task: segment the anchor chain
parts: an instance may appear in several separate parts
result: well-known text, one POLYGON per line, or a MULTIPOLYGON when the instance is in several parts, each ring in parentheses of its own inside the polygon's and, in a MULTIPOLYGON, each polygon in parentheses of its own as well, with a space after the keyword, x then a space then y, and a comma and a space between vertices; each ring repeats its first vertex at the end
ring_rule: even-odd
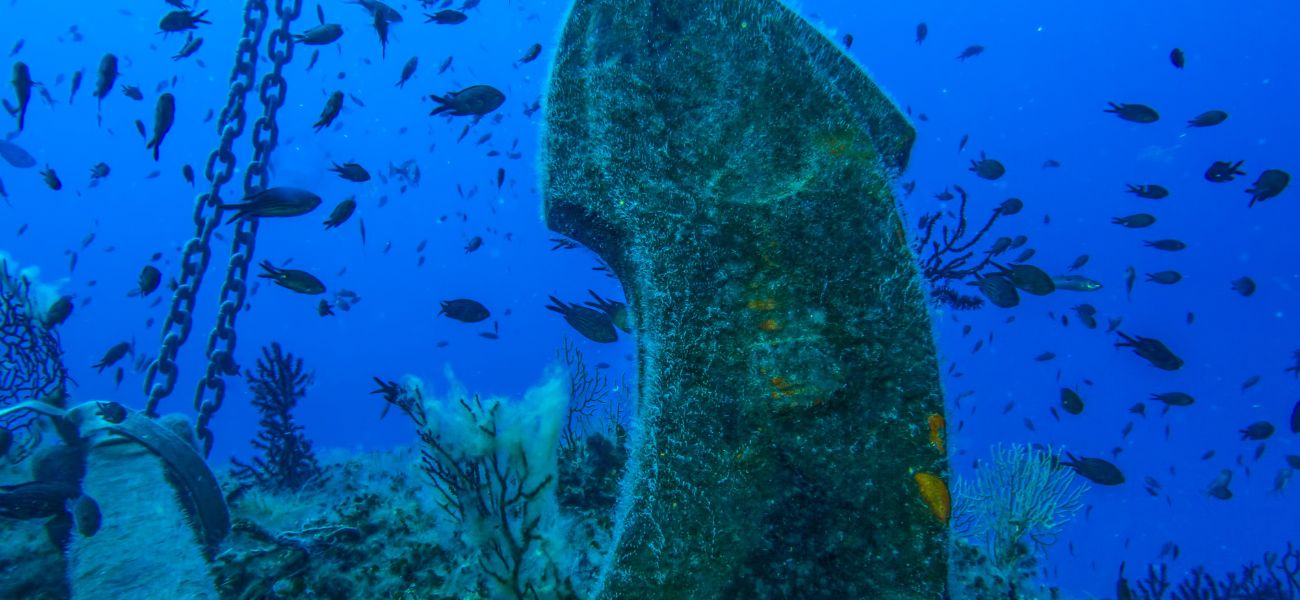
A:
POLYGON ((264 0, 249 0, 244 7, 244 24, 230 78, 230 89, 226 105, 222 108, 217 124, 220 141, 218 148, 212 151, 206 163, 205 176, 211 183, 210 190, 196 197, 193 218, 197 233, 184 245, 180 263, 181 269, 168 314, 162 325, 160 352, 146 371, 144 389, 148 397, 144 413, 151 417, 158 417, 157 404, 174 391, 178 374, 176 359, 179 350, 188 339, 193 325, 193 310, 197 299, 196 295, 211 258, 210 241, 219 222, 218 205, 222 186, 233 178, 236 160, 232 147, 245 129, 247 117, 244 107, 247 93, 254 85, 258 52, 268 15, 268 9, 264 0))
MULTIPOLYGON (((246 298, 248 272, 253 259, 258 219, 242 219, 237 222, 224 284, 220 293, 217 322, 209 336, 205 353, 208 358, 206 373, 196 388, 194 406, 198 414, 195 425, 195 434, 202 445, 205 457, 210 451, 213 443, 213 435, 208 425, 213 415, 222 406, 226 392, 226 385, 222 375, 238 375, 238 368, 233 359, 237 339, 236 320, 246 298), (212 397, 205 396, 209 389, 212 397)), ((273 65, 272 71, 264 75, 257 94, 263 106, 263 114, 254 121, 251 137, 254 153, 244 173, 244 196, 248 197, 267 188, 267 170, 271 155, 278 143, 279 130, 276 117, 288 94, 287 83, 281 72, 293 57, 293 40, 288 27, 300 14, 302 0, 277 0, 276 9, 280 24, 269 36, 267 53, 273 65)))
MULTIPOLYGON (((145 375, 145 390, 148 396, 145 414, 156 418, 158 403, 173 392, 178 374, 176 356, 191 332, 197 293, 211 258, 211 239, 220 221, 218 206, 222 187, 233 179, 236 160, 232 147, 246 128, 248 115, 245 109, 247 94, 255 86, 258 51, 270 12, 266 0, 249 0, 244 7, 244 28, 238 44, 228 99, 218 119, 219 145, 208 157, 204 173, 212 185, 209 191, 196 198, 194 216, 196 235, 183 247, 180 276, 162 332, 161 350, 145 375)), ((232 357, 236 345, 235 320, 246 299, 248 269, 254 252, 257 221, 241 219, 236 226, 225 280, 219 297, 217 322, 209 335, 205 353, 209 364, 196 389, 194 405, 198 413, 194 430, 207 456, 213 444, 209 421, 222 404, 226 392, 223 376, 239 372, 232 357), (212 398, 206 397, 206 390, 213 390, 212 398)), ((282 70, 292 60, 293 42, 288 28, 301 12, 301 0, 279 0, 275 9, 280 23, 270 36, 267 50, 274 67, 262 80, 257 92, 264 112, 253 124, 253 157, 245 171, 243 195, 247 196, 266 188, 267 164, 279 138, 276 117, 288 91, 282 70)))

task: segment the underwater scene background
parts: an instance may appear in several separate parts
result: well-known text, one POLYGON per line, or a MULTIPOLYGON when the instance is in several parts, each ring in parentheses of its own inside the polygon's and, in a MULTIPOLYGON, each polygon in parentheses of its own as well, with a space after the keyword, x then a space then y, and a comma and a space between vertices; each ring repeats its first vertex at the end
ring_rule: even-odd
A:
MULTIPOLYGON (((0 410, 34 402, 58 408, 5 413, 0 506, 4 597, 154 597, 147 582, 207 573, 211 593, 170 582, 161 587, 203 597, 590 597, 692 598, 1297 598, 1300 588, 1300 521, 1291 477, 1300 466, 1300 280, 1295 241, 1300 209, 1289 176, 1300 171, 1295 2, 1131 3, 642 1, 658 28, 620 54, 590 42, 597 59, 634 68, 633 53, 674 46, 660 37, 685 23, 779 31, 778 6, 788 6, 830 41, 788 54, 697 52, 700 64, 839 61, 822 49, 833 45, 866 70, 916 132, 901 172, 850 136, 824 137, 818 123, 784 132, 838 159, 863 160, 893 180, 871 198, 896 205, 913 266, 890 271, 917 278, 933 328, 933 357, 915 367, 942 381, 942 412, 900 405, 862 444, 905 463, 922 451, 930 453, 891 483, 871 482, 853 502, 870 506, 880 484, 897 486, 871 560, 886 561, 890 540, 926 540, 928 562, 893 565, 917 578, 888 592, 816 578, 849 558, 818 555, 821 568, 765 579, 741 568, 713 574, 697 563, 716 587, 669 575, 637 591, 604 567, 640 487, 622 481, 648 438, 637 403, 662 363, 637 362, 660 347, 637 336, 643 303, 617 276, 633 271, 546 227, 545 207, 548 113, 570 97, 551 83, 570 2, 301 2, 274 147, 264 184, 283 190, 269 201, 220 211, 188 341, 179 349, 177 385, 156 410, 190 417, 210 341, 235 230, 257 223, 247 297, 238 310, 234 356, 214 367, 226 385, 207 458, 229 512, 229 535, 197 549, 192 571, 130 540, 141 529, 112 523, 130 497, 89 493, 97 458, 56 423, 134 423, 143 416, 186 245, 195 234, 196 196, 206 192, 244 18, 242 3, 8 1, 0 10, 0 47, 12 68, 0 149, 0 258, 4 266, 0 410), (97 571, 93 545, 120 531, 131 577, 97 571), (104 55, 112 53, 117 73, 104 84, 104 55)), ((793 331, 779 311, 820 309, 816 293, 774 301, 750 285, 748 306, 683 306, 683 315, 769 337, 793 331)), ((763 395, 814 412, 836 397, 815 395, 812 383, 765 371, 752 375, 763 395)), ((259 97, 254 87, 223 204, 241 203, 259 97)), ((752 141, 708 149, 726 165, 791 145, 759 136, 703 138, 752 141)), ((746 86, 681 80, 663 106, 690 106, 690 93, 746 97, 746 86)), ((835 356, 810 368, 830 380, 881 379, 880 373, 841 373, 835 356)), ((778 235, 807 215, 770 211, 755 227, 778 235)), ((203 505, 181 493, 179 523, 202 531, 203 505)), ((255 77, 273 70, 266 45, 279 21, 271 1, 255 77)), ((836 253, 813 239, 787 249, 813 261, 836 253)), ((792 117, 779 102, 727 122, 792 117)), ((778 194, 753 172, 728 188, 778 194)), ((680 277, 726 287, 726 274, 683 272, 680 277)), ((707 129, 709 116, 670 112, 666 117, 707 129)), ((591 28, 604 36, 620 29, 616 17, 591 28)), ((804 164, 804 157, 776 153, 773 164, 804 164)), ((708 419, 754 423, 723 410, 708 419)), ((704 239, 683 228, 683 248, 704 239)))

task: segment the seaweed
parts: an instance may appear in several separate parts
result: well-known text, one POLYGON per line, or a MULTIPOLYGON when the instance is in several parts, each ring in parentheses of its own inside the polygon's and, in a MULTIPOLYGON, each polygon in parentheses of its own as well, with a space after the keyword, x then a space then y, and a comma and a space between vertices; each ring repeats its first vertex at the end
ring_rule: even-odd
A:
POLYGON ((304 395, 313 375, 304 371, 302 359, 283 352, 279 344, 274 342, 270 347, 264 347, 255 371, 246 371, 245 377, 254 394, 253 404, 261 415, 259 422, 261 429, 251 443, 262 455, 255 456, 251 465, 231 458, 236 467, 234 475, 242 481, 278 490, 300 490, 324 476, 310 442, 303 433, 303 427, 294 421, 292 411, 304 395))

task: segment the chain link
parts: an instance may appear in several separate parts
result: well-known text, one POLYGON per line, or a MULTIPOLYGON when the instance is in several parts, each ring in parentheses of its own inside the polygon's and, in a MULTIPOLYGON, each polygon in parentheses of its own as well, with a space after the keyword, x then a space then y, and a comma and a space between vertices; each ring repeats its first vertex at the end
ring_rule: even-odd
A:
MULTIPOLYGON (((208 359, 207 371, 196 388, 194 405, 198 413, 195 425, 195 432, 206 456, 211 450, 214 438, 208 424, 224 402, 227 389, 222 375, 238 375, 238 368, 233 358, 237 342, 236 319, 246 300, 248 272, 253 260, 258 219, 241 219, 237 223, 231 246, 231 254, 219 300, 217 321, 208 338, 205 353, 208 359)), ((266 52, 273 65, 272 70, 264 76, 258 89, 258 96, 263 106, 263 114, 254 121, 251 136, 253 155, 244 173, 244 197, 250 196, 267 188, 268 167, 271 155, 278 143, 277 115, 287 96, 287 83, 283 76, 283 69, 293 58, 293 42, 289 27, 301 12, 301 0, 278 0, 275 10, 280 24, 269 36, 266 52)))

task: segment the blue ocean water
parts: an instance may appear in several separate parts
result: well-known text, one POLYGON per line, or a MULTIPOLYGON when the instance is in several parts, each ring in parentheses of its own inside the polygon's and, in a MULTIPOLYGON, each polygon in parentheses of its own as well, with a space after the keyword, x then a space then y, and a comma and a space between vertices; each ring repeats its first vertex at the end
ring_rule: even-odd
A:
MULTIPOLYGON (((1020 306, 956 312, 938 304, 932 312, 948 398, 949 450, 956 477, 970 476, 996 443, 1043 444, 1114 462, 1127 477, 1120 487, 1092 486, 1085 511, 1047 552, 1046 579, 1068 598, 1113 597, 1117 566, 1155 564, 1169 541, 1180 547, 1171 580, 1199 565, 1224 573, 1300 539, 1300 521, 1284 455, 1300 455, 1300 439, 1290 425, 1300 383, 1287 369, 1300 360, 1300 271, 1296 262, 1297 188, 1251 207, 1246 190, 1265 168, 1300 173, 1300 83, 1292 34, 1300 25, 1300 5, 1272 0, 1225 7, 1220 3, 804 2, 796 8, 836 40, 853 35, 849 52, 912 117, 918 138, 900 182, 916 182, 914 193, 897 192, 910 236, 920 215, 945 207, 933 194, 956 185, 968 191, 973 224, 1010 196, 1024 200, 1024 211, 998 219, 981 250, 999 236, 1027 235, 1033 264, 1057 276, 1082 254, 1090 258, 1078 272, 1103 284, 1100 291, 1023 295, 1020 306), (1122 347, 1104 323, 1121 317, 1120 332, 1160 339, 1186 362, 1177 372, 1161 371, 1122 347), (1139 125, 1103 112, 1109 102, 1146 104, 1159 111, 1159 122, 1139 125), (1246 175, 1225 183, 1208 183, 1202 174, 1214 161, 1244 161, 1246 175), (987 182, 967 169, 982 152, 1006 165, 1007 175, 987 182), (1076 388, 1086 404, 1082 414, 1052 416, 1062 387, 1076 388), (1192 393, 1196 404, 1163 412, 1151 393, 1192 393), (1153 213, 1157 224, 1141 231, 1112 225, 1112 216, 1153 213), (1214 108, 1230 114, 1220 126, 1189 129, 1185 121, 1214 108), (1171 196, 1151 201, 1126 192, 1126 183, 1167 186, 1171 196), (1083 328, 1072 308, 1087 301, 1097 307, 1101 328, 1083 328), (1238 431, 1261 420, 1277 427, 1268 440, 1246 441, 1238 431), (1223 468, 1233 472, 1231 500, 1206 492, 1223 468), (1155 239, 1182 239, 1188 248, 1172 253, 1142 246, 1155 239), (1144 273, 1181 272, 1175 286, 1144 282, 1144 273), (1247 275, 1259 286, 1249 298, 1232 291, 1231 282, 1247 275), (1139 275, 1131 296, 1124 288, 1129 266, 1139 275), (962 62, 954 58, 974 44, 985 51, 962 62), (1185 51, 1185 68, 1169 63, 1173 48, 1185 51), (924 21, 929 35, 918 45, 915 26, 924 21)), ((460 26, 424 24, 419 3, 394 4, 403 14, 383 52, 366 10, 345 2, 321 2, 327 21, 342 24, 346 34, 306 70, 312 47, 294 49, 271 181, 314 190, 325 203, 307 218, 262 220, 255 258, 315 273, 330 290, 353 289, 362 300, 322 318, 317 301, 261 281, 238 320, 237 362, 249 367, 272 340, 301 357, 316 376, 295 417, 318 448, 377 449, 412 443, 410 423, 380 416, 372 380, 417 373, 438 387, 446 364, 470 390, 517 396, 539 379, 572 329, 546 306, 550 295, 572 303, 623 292, 586 249, 556 250, 542 221, 537 166, 542 112, 524 113, 544 92, 553 44, 568 3, 483 0, 460 26), (477 84, 493 85, 508 97, 500 112, 461 131, 470 121, 429 116, 430 97, 477 84), (439 301, 472 297, 492 310, 490 320, 470 325, 438 316, 439 301), (358 212, 340 229, 321 229, 329 207, 354 195, 358 212), (348 97, 335 124, 317 133, 311 128, 334 89, 348 97), (360 162, 374 177, 363 184, 340 180, 327 168, 348 161, 360 162), (420 166, 419 184, 390 175, 390 167, 412 159, 420 166), (420 67, 405 87, 396 87, 403 64, 416 56, 420 67), (537 61, 519 62, 534 42, 543 46, 537 61)), ((194 234, 194 197, 205 188, 202 168, 218 137, 206 114, 223 106, 241 21, 238 2, 205 4, 204 45, 193 57, 172 60, 185 36, 157 34, 166 3, 48 3, 14 0, 0 9, 0 52, 21 44, 6 62, 24 61, 55 102, 32 98, 23 132, 10 139, 35 157, 37 169, 0 164, 8 204, 0 207, 0 251, 76 300, 74 315, 59 329, 76 397, 143 406, 143 373, 127 367, 122 384, 90 367, 115 343, 134 341, 134 357, 156 357, 170 291, 165 287, 146 298, 128 296, 146 263, 174 277, 181 248, 194 234), (154 101, 161 90, 176 94, 176 120, 155 162, 133 122, 153 128, 154 101), (113 92, 95 108, 95 68, 105 51, 120 57, 119 84, 139 86, 144 101, 113 92), (51 191, 36 172, 47 165, 58 173, 64 189, 51 191), (87 172, 101 161, 112 174, 91 188, 87 172), (86 77, 71 103, 69 80, 80 69, 86 77), (200 174, 195 187, 180 176, 187 163, 200 174)), ((214 258, 198 303, 195 331, 180 356, 180 384, 162 408, 189 412, 228 254, 226 242, 214 242, 214 258)), ((232 377, 230 394, 214 421, 213 463, 249 456, 258 418, 245 385, 232 377)), ((609 345, 577 341, 588 358, 636 380, 633 336, 609 345)), ((315 3, 305 3, 296 31, 315 24, 315 3)))

